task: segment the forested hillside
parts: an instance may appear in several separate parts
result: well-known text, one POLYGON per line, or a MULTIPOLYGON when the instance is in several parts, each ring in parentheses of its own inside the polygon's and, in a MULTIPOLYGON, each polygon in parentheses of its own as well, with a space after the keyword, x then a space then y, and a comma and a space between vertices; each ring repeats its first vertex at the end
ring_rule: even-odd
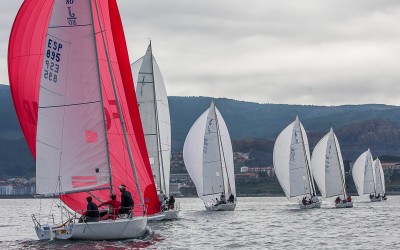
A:
MULTIPOLYGON (((322 106, 271 104, 261 104, 220 98, 214 100, 226 122, 233 142, 234 151, 251 152, 251 157, 255 159, 254 164, 260 164, 265 165, 272 164, 272 151, 275 138, 283 128, 294 120, 295 116, 299 116, 309 136, 311 150, 322 136, 329 131, 330 127, 334 128, 341 145, 344 159, 353 160, 369 147, 374 156, 400 156, 400 107, 394 106, 372 104, 364 105, 322 106)), ((34 161, 26 144, 16 117, 8 85, 0 85, 0 176, 34 175, 34 161)), ((207 97, 169 97, 171 115, 172 137, 172 152, 181 152, 186 135, 195 121, 209 106, 212 99, 207 97)))

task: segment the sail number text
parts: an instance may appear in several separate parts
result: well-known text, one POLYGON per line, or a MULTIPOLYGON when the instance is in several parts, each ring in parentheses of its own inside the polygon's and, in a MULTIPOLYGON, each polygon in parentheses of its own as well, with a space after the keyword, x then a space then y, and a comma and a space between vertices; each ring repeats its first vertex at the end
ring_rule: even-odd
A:
POLYGON ((60 53, 63 47, 64 46, 60 43, 51 39, 48 39, 46 50, 45 58, 44 73, 43 77, 48 80, 52 82, 57 83, 59 70, 60 68, 59 64, 61 60, 61 53, 60 53))

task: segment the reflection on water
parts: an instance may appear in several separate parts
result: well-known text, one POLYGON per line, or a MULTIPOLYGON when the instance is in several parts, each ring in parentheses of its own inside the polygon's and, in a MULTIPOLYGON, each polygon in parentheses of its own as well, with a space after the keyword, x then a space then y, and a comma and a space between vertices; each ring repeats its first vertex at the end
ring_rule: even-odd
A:
POLYGON ((396 230, 400 224, 398 205, 400 201, 400 196, 390 196, 388 201, 372 203, 365 199, 355 198, 354 208, 342 209, 333 209, 333 202, 324 202, 321 209, 307 210, 299 210, 297 205, 278 197, 240 198, 235 212, 207 212, 199 199, 189 198, 180 199, 181 207, 181 219, 177 221, 150 223, 147 234, 141 239, 117 241, 38 241, 30 218, 31 213, 38 213, 41 207, 41 212, 48 211, 52 200, 38 200, 34 199, 18 200, 0 200, 0 249, 144 249, 201 249, 220 248, 224 249, 235 248, 258 249, 302 249, 306 248, 323 249, 336 249, 344 247, 350 249, 398 249, 400 245, 400 238, 396 230))

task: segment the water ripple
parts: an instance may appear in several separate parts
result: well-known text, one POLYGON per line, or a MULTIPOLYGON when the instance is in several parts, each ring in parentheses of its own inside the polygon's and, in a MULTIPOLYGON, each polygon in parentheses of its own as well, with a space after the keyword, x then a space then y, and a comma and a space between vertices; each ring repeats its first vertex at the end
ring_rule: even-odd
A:
MULTIPOLYGON (((8 215, 0 213, 0 249, 93 249, 230 249, 234 248, 243 249, 336 249, 340 248, 355 249, 399 249, 400 239, 396 233, 400 223, 398 205, 400 201, 400 196, 390 196, 387 202, 372 203, 367 200, 356 197, 353 209, 335 209, 331 202, 324 202, 321 209, 307 210, 299 210, 297 205, 289 202, 285 198, 275 197, 239 198, 240 202, 234 212, 207 212, 199 199, 189 198, 180 200, 182 209, 180 221, 151 223, 145 236, 141 239, 118 241, 42 241, 37 240, 30 217, 31 210, 39 206, 39 200, 0 200, 0 211, 9 211, 8 215), (21 212, 13 210, 15 206, 27 208, 21 212)), ((41 206, 45 206, 49 200, 45 200, 41 206)))

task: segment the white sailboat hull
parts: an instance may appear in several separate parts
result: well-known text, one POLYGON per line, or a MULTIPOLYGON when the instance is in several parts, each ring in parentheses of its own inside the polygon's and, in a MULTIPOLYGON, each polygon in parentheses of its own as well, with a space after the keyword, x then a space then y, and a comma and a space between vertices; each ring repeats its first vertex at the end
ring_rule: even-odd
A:
POLYGON ((155 215, 148 216, 148 222, 153 222, 160 221, 165 219, 165 214, 163 213, 159 213, 157 214, 153 214, 155 215))
POLYGON ((374 197, 370 198, 371 202, 378 202, 382 201, 382 197, 374 197))
POLYGON ((336 203, 335 206, 337 208, 349 208, 353 207, 353 202, 339 202, 341 203, 336 203))
POLYGON ((143 236, 146 230, 147 222, 147 217, 136 217, 129 219, 107 220, 104 221, 81 223, 70 223, 64 227, 58 228, 54 225, 36 226, 35 228, 38 238, 42 240, 49 240, 58 239, 65 240, 69 239, 76 240, 109 240, 122 239, 137 238, 143 236))
POLYGON ((148 216, 148 220, 149 222, 153 222, 165 220, 175 220, 179 218, 179 214, 180 210, 169 210, 150 216, 148 216))
POLYGON ((320 208, 322 203, 319 199, 319 201, 314 203, 303 205, 305 204, 299 203, 300 209, 305 209, 320 208))
POLYGON ((165 216, 165 220, 175 220, 179 218, 179 214, 180 210, 171 210, 173 209, 169 210, 164 212, 165 216))
POLYGON ((236 206, 236 203, 229 203, 225 204, 211 205, 205 205, 206 210, 209 211, 234 211, 236 206))

